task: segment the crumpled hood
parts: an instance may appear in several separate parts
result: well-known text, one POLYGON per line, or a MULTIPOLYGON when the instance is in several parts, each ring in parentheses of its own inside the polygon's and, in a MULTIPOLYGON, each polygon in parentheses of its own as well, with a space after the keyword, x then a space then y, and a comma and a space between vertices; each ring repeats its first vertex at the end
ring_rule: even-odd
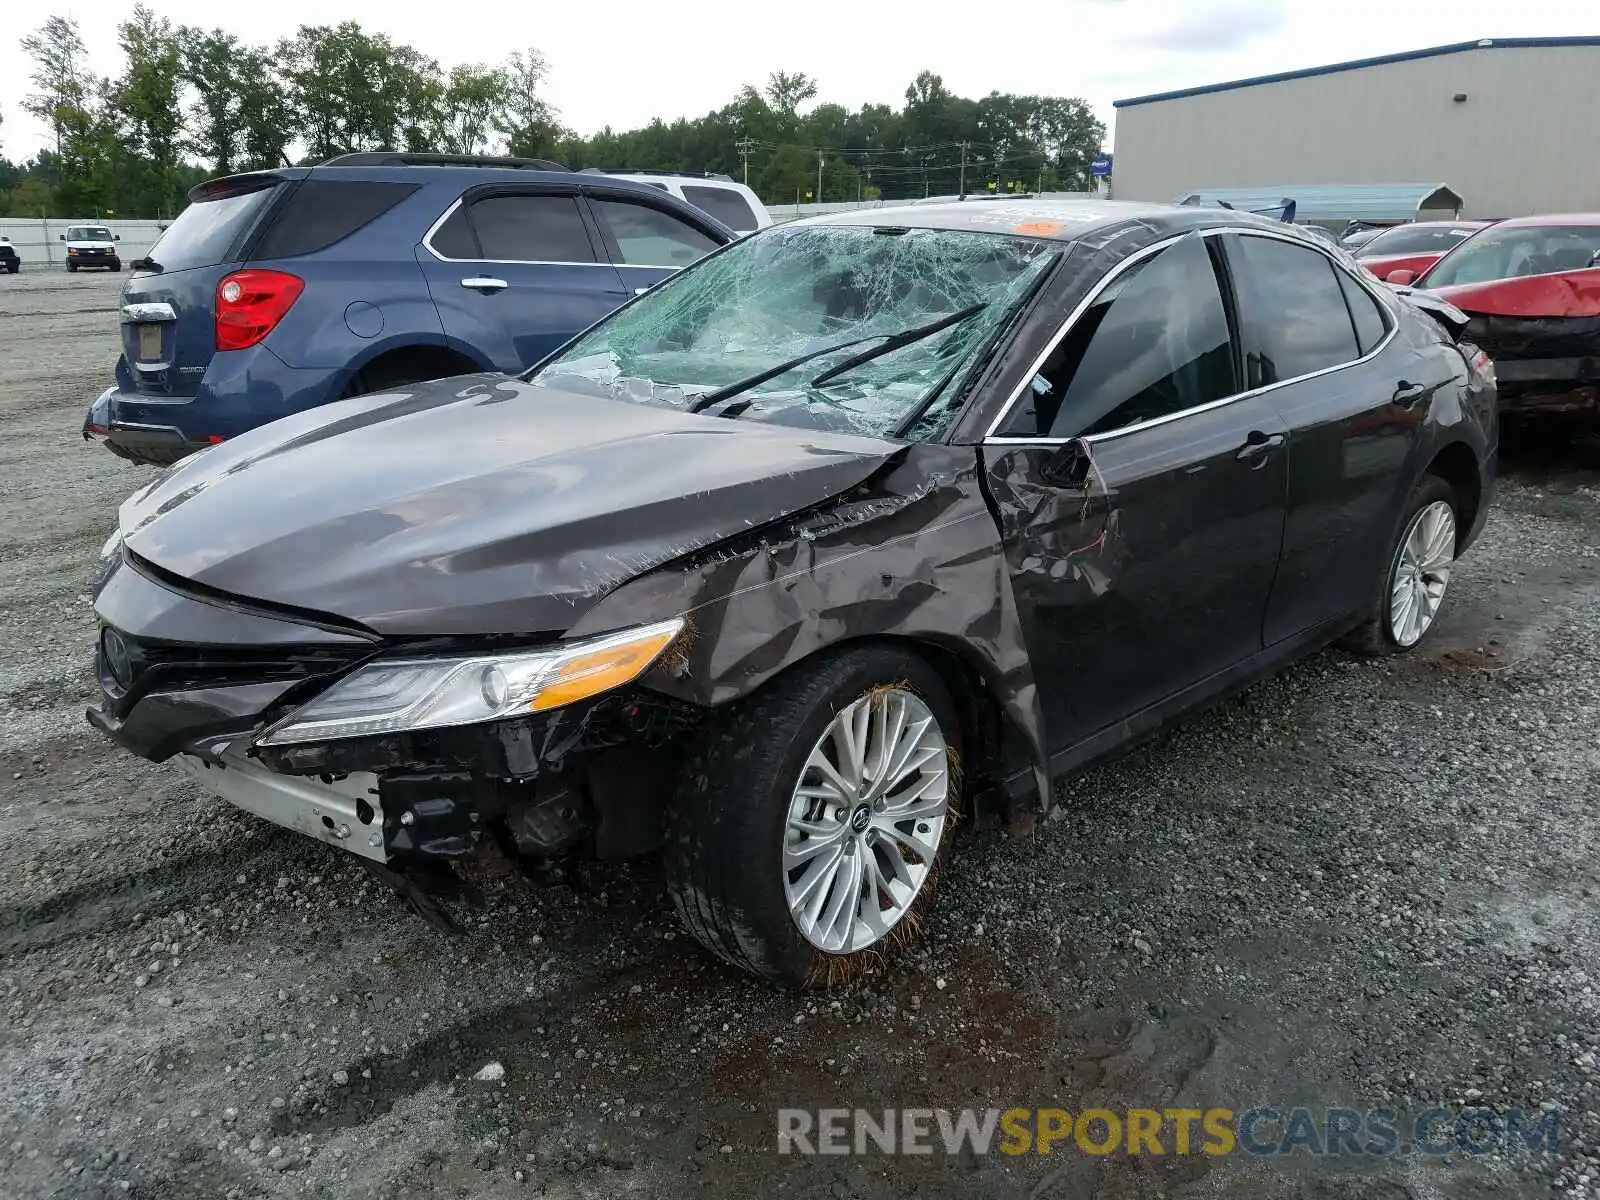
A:
POLYGON ((1557 273, 1517 277, 1429 289, 1468 313, 1514 317, 1600 317, 1600 267, 1557 273))
POLYGON ((666 561, 828 499, 864 480, 902 448, 887 440, 712 417, 575 394, 491 374, 418 384, 406 391, 359 397, 281 419, 187 459, 123 503, 119 521, 129 550, 174 575, 239 597, 336 616, 394 635, 563 632, 608 590, 666 561))

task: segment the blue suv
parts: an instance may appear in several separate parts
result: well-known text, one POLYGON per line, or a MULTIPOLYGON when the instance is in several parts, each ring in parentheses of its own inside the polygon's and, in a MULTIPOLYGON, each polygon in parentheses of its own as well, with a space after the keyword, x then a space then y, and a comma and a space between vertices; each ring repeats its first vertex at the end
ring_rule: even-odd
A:
POLYGON ((134 270, 123 290, 117 381, 94 401, 84 421, 83 434, 133 462, 164 464, 285 415, 331 401, 429 379, 488 370, 515 372, 536 363, 622 303, 737 236, 716 219, 654 187, 564 169, 542 160, 367 153, 342 156, 316 166, 256 172, 212 180, 191 191, 189 204, 134 270))

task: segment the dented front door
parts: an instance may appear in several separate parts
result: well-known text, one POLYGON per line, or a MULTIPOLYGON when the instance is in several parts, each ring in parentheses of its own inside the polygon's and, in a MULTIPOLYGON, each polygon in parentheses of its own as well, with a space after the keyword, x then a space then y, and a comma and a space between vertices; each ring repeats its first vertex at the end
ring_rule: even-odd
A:
POLYGON ((1262 647, 1262 627, 1283 537, 1288 466, 1285 428, 1267 398, 1245 397, 1161 424, 1090 440, 1084 482, 1062 482, 1063 445, 988 444, 984 449, 989 488, 996 504, 1019 612, 1035 674, 1049 749, 1058 753, 1256 654, 1262 647))

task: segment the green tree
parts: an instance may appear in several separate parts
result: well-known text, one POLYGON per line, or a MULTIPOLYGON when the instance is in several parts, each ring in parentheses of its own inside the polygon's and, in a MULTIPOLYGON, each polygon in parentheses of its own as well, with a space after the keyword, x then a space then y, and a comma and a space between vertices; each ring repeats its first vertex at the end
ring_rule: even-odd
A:
POLYGON ((182 200, 176 184, 184 131, 183 109, 180 98, 184 57, 179 34, 167 19, 158 17, 142 4, 135 5, 131 18, 118 26, 119 42, 126 59, 125 73, 110 87, 109 104, 127 127, 121 148, 123 155, 137 161, 136 177, 123 181, 124 201, 142 210, 169 216, 182 200))
MULTIPOLYGON (((558 111, 541 95, 548 68, 543 54, 534 47, 511 53, 504 67, 508 93, 496 128, 506 139, 508 154, 530 157, 551 157, 561 154, 564 143, 571 141, 571 134, 560 124, 558 111)), ((568 165, 578 165, 567 156, 568 165)))
POLYGON ((244 134, 242 68, 249 51, 236 36, 219 29, 207 31, 185 26, 179 32, 184 80, 192 87, 195 97, 189 116, 190 137, 187 148, 210 163, 218 176, 231 173, 241 154, 244 134))
POLYGON ((75 20, 53 15, 40 28, 22 38, 21 49, 34 63, 30 78, 37 90, 24 98, 21 105, 25 111, 47 125, 52 131, 57 164, 62 160, 69 126, 79 123, 72 111, 84 108, 89 92, 89 82, 83 70, 86 48, 75 20))

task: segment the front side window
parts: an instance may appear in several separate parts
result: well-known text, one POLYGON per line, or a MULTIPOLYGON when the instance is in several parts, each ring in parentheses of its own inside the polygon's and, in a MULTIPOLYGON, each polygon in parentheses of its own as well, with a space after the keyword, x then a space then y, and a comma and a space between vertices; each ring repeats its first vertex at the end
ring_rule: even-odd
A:
POLYGON ((1596 256, 1600 254, 1600 225, 1588 226, 1493 226, 1462 244, 1439 261, 1418 283, 1429 288, 1484 282, 1492 280, 1580 270, 1596 264, 1596 256))
POLYGON ((717 247, 717 242, 703 232, 669 213, 642 204, 594 198, 591 203, 597 218, 610 232, 618 247, 620 264, 634 266, 687 267, 717 247))
POLYGON ((483 258, 492 261, 559 263, 594 263, 597 259, 576 198, 572 196, 502 195, 483 198, 472 204, 470 218, 483 258))
POLYGON ((1064 438, 1105 433, 1191 409, 1239 393, 1234 350, 1216 274, 1204 240, 1192 235, 1135 264, 1114 279, 1072 326, 1031 381, 1013 417, 1000 432, 1005 436, 1064 438))
POLYGON ((1003 329, 1058 253, 1051 243, 1004 234, 832 226, 781 226, 750 236, 668 279, 620 310, 529 376, 535 385, 754 420, 884 436, 935 437, 944 429, 966 372, 1003 329))
POLYGON ((1248 315, 1248 384, 1253 387, 1285 381, 1347 363, 1361 357, 1353 322, 1333 262, 1316 250, 1273 238, 1245 235, 1237 237, 1238 271, 1254 302, 1248 315))

